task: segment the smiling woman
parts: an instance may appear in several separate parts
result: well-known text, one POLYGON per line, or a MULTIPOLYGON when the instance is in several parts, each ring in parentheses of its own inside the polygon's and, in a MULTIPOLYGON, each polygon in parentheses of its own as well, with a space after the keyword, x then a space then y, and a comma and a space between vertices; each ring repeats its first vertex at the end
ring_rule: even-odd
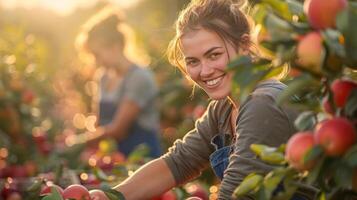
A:
MULTIPOLYGON (((115 188, 124 194, 127 199, 143 199, 158 195, 176 186, 187 182, 199 176, 204 169, 211 166, 221 183, 218 195, 219 200, 232 199, 233 190, 240 185, 243 179, 252 172, 264 174, 269 172, 274 167, 256 158, 255 154, 250 149, 250 145, 254 143, 277 147, 286 142, 291 135, 296 132, 292 123, 298 114, 294 109, 278 106, 276 102, 277 96, 287 87, 277 79, 269 79, 259 82, 245 101, 241 102, 236 98, 239 94, 234 94, 231 88, 233 81, 233 71, 227 71, 227 66, 235 57, 240 55, 256 57, 251 36, 251 27, 247 17, 238 1, 232 0, 194 0, 181 12, 176 22, 176 34, 170 43, 168 50, 169 61, 179 68, 183 74, 205 91, 212 100, 203 116, 197 120, 193 129, 187 133, 182 140, 177 140, 165 155, 149 163, 138 170, 130 177, 115 188)), ((303 194, 296 194, 293 199, 300 200, 313 199, 305 190, 303 194)), ((254 199, 251 195, 239 199, 254 199)))

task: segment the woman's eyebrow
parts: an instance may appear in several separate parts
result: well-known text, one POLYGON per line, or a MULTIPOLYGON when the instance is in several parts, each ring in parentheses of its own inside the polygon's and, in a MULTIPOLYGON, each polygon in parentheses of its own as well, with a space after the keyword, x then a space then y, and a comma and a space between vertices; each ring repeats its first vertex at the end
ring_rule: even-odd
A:
MULTIPOLYGON (((206 56, 212 52, 213 51, 217 49, 221 49, 223 47, 218 46, 217 47, 213 47, 208 50, 204 53, 204 56, 206 56)), ((185 57, 184 59, 186 60, 195 59, 195 57, 185 57)))
POLYGON ((223 48, 219 46, 217 47, 213 47, 208 50, 204 53, 204 56, 206 56, 212 52, 213 51, 217 49, 223 48))

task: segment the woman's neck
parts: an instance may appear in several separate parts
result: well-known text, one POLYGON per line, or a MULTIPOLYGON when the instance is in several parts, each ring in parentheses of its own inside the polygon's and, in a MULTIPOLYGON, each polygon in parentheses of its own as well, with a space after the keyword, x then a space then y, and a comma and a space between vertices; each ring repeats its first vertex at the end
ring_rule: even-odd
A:
POLYGON ((123 56, 120 60, 120 61, 117 66, 116 66, 114 70, 115 70, 116 73, 120 76, 124 76, 130 69, 133 65, 134 63, 130 61, 130 60, 123 56))

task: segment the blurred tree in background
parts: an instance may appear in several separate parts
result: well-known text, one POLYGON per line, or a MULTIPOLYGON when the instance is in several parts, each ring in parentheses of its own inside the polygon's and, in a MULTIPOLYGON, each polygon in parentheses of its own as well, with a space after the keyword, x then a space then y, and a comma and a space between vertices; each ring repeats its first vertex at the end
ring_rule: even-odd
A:
MULTIPOLYGON (((17 192, 29 199, 35 199, 36 187, 26 190, 29 180, 33 181, 32 177, 41 177, 41 180, 48 180, 63 186, 73 183, 80 183, 89 187, 99 187, 99 184, 115 184, 145 162, 145 149, 140 148, 131 156, 125 158, 117 152, 110 141, 104 141, 95 149, 73 144, 68 138, 72 135, 94 129, 96 120, 92 106, 93 98, 97 94, 98 86, 95 80, 97 69, 92 62, 81 59, 74 46, 76 36, 82 24, 94 13, 109 4, 104 1, 100 1, 92 6, 79 8, 67 15, 59 15, 47 9, 35 7, 30 9, 19 7, 11 9, 0 8, 1 13, 0 24, 0 185, 2 198, 7 199, 11 193, 17 192), (65 168, 69 168, 75 172, 75 176, 67 173, 65 168), (111 175, 115 175, 118 179, 114 179, 111 175)), ((168 42, 174 34, 174 22, 180 10, 189 0, 143 0, 124 10, 128 24, 134 28, 137 43, 150 57, 149 67, 153 70, 160 88, 160 101, 162 142, 164 149, 172 145, 173 141, 181 137, 194 126, 194 121, 202 115, 208 102, 204 93, 198 89, 193 93, 193 86, 183 77, 179 71, 168 63, 165 53, 168 42)), ((175 192, 179 199, 197 191, 208 198, 208 188, 213 185, 213 193, 217 192, 214 175, 209 171, 202 177, 205 183, 191 184, 175 192)))

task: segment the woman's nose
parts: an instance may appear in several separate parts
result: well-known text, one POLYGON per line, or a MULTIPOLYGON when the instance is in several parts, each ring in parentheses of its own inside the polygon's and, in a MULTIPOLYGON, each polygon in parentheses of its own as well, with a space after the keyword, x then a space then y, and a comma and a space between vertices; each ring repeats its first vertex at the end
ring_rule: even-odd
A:
POLYGON ((207 77, 211 75, 212 73, 213 75, 214 70, 213 66, 208 62, 202 62, 202 65, 200 75, 203 77, 207 77))

